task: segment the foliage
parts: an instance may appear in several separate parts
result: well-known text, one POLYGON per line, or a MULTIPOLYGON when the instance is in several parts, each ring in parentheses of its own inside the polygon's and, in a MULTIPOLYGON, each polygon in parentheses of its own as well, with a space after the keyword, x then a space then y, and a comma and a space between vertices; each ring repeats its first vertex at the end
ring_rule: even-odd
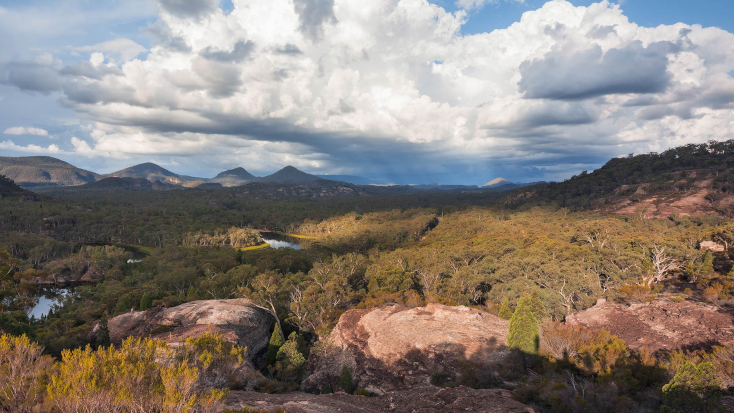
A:
POLYGON ((715 366, 710 362, 703 362, 697 365, 687 360, 683 365, 678 368, 675 375, 667 385, 663 386, 664 401, 663 412, 679 412, 683 413, 694 412, 699 412, 703 413, 717 411, 718 402, 721 396, 723 384, 722 380, 717 375, 715 366))
POLYGON ((266 355, 266 366, 274 366, 277 360, 277 355, 279 350, 284 343, 280 329, 278 324, 276 323, 272 334, 270 339, 269 344, 266 355))
POLYGON ((354 390, 354 385, 351 372, 349 368, 345 365, 344 365, 341 372, 337 386, 345 392, 351 394, 354 390))
POLYGON ((278 379, 286 382, 293 381, 299 381, 303 371, 303 367, 306 361, 304 355, 298 351, 298 344, 296 332, 293 332, 286 343, 281 346, 277 353, 275 370, 278 379))
POLYGON ((49 356, 42 356, 42 347, 35 343, 31 342, 27 336, 14 336, 3 334, 0 338, 0 410, 12 412, 28 413, 32 412, 35 406, 42 401, 48 368, 52 362, 49 356))
POLYGON ((533 307, 531 295, 524 294, 519 301, 517 307, 510 320, 508 339, 508 347, 515 348, 526 353, 533 354, 538 352, 539 344, 539 329, 538 322, 533 313, 533 307))
POLYGON ((498 314, 499 317, 506 320, 510 320, 513 314, 513 310, 510 307, 508 298, 505 298, 502 303, 501 307, 498 314))

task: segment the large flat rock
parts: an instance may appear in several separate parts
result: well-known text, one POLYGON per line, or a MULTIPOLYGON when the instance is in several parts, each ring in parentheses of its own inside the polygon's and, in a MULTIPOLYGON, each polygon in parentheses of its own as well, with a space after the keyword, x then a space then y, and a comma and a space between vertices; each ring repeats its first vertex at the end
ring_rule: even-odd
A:
MULTIPOLYGON (((428 385, 432 375, 439 373, 452 377, 458 377, 473 367, 486 372, 507 354, 506 342, 509 322, 486 312, 465 307, 453 307, 430 303, 427 307, 409 308, 398 306, 383 307, 365 310, 350 310, 343 314, 328 340, 342 352, 339 362, 352 368, 354 378, 358 385, 376 393, 428 385)), ((327 374, 334 374, 341 366, 317 369, 304 383, 304 388, 323 388, 327 374)))
POLYGON ((156 308, 144 311, 134 311, 114 317, 108 322, 112 343, 118 343, 130 336, 147 337, 163 340, 173 345, 191 337, 197 337, 208 331, 220 333, 227 341, 247 347, 249 360, 257 367, 262 365, 264 354, 267 349, 274 322, 273 317, 265 311, 252 305, 250 301, 245 299, 232 299, 228 300, 208 300, 194 301, 170 308, 156 308))
POLYGON ((636 350, 646 347, 652 351, 706 347, 717 344, 724 344, 734 341, 734 325, 731 315, 721 312, 717 307, 686 301, 679 303, 656 301, 651 303, 627 305, 606 302, 569 316, 565 319, 567 324, 578 325, 597 330, 604 329, 624 340, 629 348, 636 350))

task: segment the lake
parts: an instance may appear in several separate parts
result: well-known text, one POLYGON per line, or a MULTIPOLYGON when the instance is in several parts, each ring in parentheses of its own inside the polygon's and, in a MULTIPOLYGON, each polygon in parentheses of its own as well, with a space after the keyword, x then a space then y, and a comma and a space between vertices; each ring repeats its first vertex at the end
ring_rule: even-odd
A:
POLYGON ((50 309, 54 306, 61 306, 64 298, 73 291, 73 287, 68 288, 39 288, 38 298, 39 300, 36 306, 30 311, 29 317, 32 316, 38 319, 48 314, 50 309))
POLYGON ((298 250, 301 249, 298 238, 286 235, 269 232, 263 232, 261 234, 264 242, 268 243, 271 248, 279 249, 282 248, 289 248, 298 250))

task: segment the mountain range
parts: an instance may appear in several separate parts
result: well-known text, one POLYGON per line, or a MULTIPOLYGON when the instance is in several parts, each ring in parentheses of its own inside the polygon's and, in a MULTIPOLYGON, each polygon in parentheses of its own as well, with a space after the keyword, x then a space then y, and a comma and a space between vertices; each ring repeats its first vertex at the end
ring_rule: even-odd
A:
MULTIPOLYGON (((99 174, 79 168, 56 158, 44 156, 33 156, 29 157, 0 157, 0 175, 5 175, 22 187, 27 188, 46 186, 78 186, 83 185, 87 188, 99 188, 139 190, 164 189, 179 187, 200 187, 204 189, 239 186, 254 182, 291 184, 296 183, 311 183, 319 181, 330 181, 343 182, 358 185, 379 185, 383 182, 353 175, 311 175, 292 166, 287 166, 273 174, 261 177, 256 176, 241 167, 223 171, 211 179, 178 174, 156 164, 148 162, 133 166, 108 174, 99 174), (150 186, 136 179, 143 179, 153 183, 158 182, 163 185, 150 186), (87 184, 100 182, 95 185, 86 185, 87 184)), ((414 188, 431 190, 472 189, 510 190, 523 184, 512 184, 503 178, 498 178, 481 187, 466 185, 443 185, 435 184, 410 186, 414 188)))

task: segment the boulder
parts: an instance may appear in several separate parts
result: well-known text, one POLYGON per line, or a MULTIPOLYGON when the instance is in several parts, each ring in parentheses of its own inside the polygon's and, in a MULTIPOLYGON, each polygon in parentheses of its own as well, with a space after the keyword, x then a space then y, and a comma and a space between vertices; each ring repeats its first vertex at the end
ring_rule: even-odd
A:
POLYGON ((173 345, 191 337, 197 337, 208 331, 219 333, 228 341, 246 347, 249 361, 257 368, 262 367, 275 320, 269 313, 253 305, 248 299, 231 299, 227 300, 210 300, 194 301, 170 308, 155 308, 144 311, 134 311, 111 318, 108 323, 112 343, 118 343, 130 336, 147 337, 163 340, 173 345))
POLYGON ((303 389, 315 390, 328 386, 333 387, 334 377, 338 376, 344 364, 351 369, 355 384, 377 394, 395 390, 430 385, 431 378, 460 383, 470 375, 492 375, 494 368, 508 353, 506 344, 509 322, 486 312, 461 306, 453 307, 430 303, 427 307, 413 308, 392 306, 361 310, 350 310, 343 314, 326 342, 336 352, 327 360, 309 359, 309 366, 312 374, 303 382, 303 389))
POLYGON ((246 406, 259 411, 271 413, 286 411, 290 413, 368 413, 377 412, 410 413, 416 412, 429 413, 477 412, 494 413, 534 413, 532 408, 512 399, 510 391, 495 389, 477 390, 461 386, 454 388, 423 387, 418 389, 398 391, 386 395, 375 397, 355 396, 342 393, 323 395, 316 395, 304 393, 268 394, 252 392, 232 391, 226 400, 226 406, 230 409, 241 409, 246 406))
POLYGON ((725 246, 716 243, 712 241, 704 241, 700 243, 700 249, 703 250, 709 250, 712 252, 723 252, 726 250, 725 246))
POLYGON ((567 316, 566 323, 585 327, 596 330, 604 329, 624 340, 630 349, 637 350, 646 347, 653 352, 661 350, 672 350, 682 348, 702 348, 717 344, 725 344, 734 341, 734 325, 731 316, 720 311, 715 307, 686 301, 679 303, 656 301, 651 303, 627 305, 611 303, 602 303, 583 311, 567 316))

